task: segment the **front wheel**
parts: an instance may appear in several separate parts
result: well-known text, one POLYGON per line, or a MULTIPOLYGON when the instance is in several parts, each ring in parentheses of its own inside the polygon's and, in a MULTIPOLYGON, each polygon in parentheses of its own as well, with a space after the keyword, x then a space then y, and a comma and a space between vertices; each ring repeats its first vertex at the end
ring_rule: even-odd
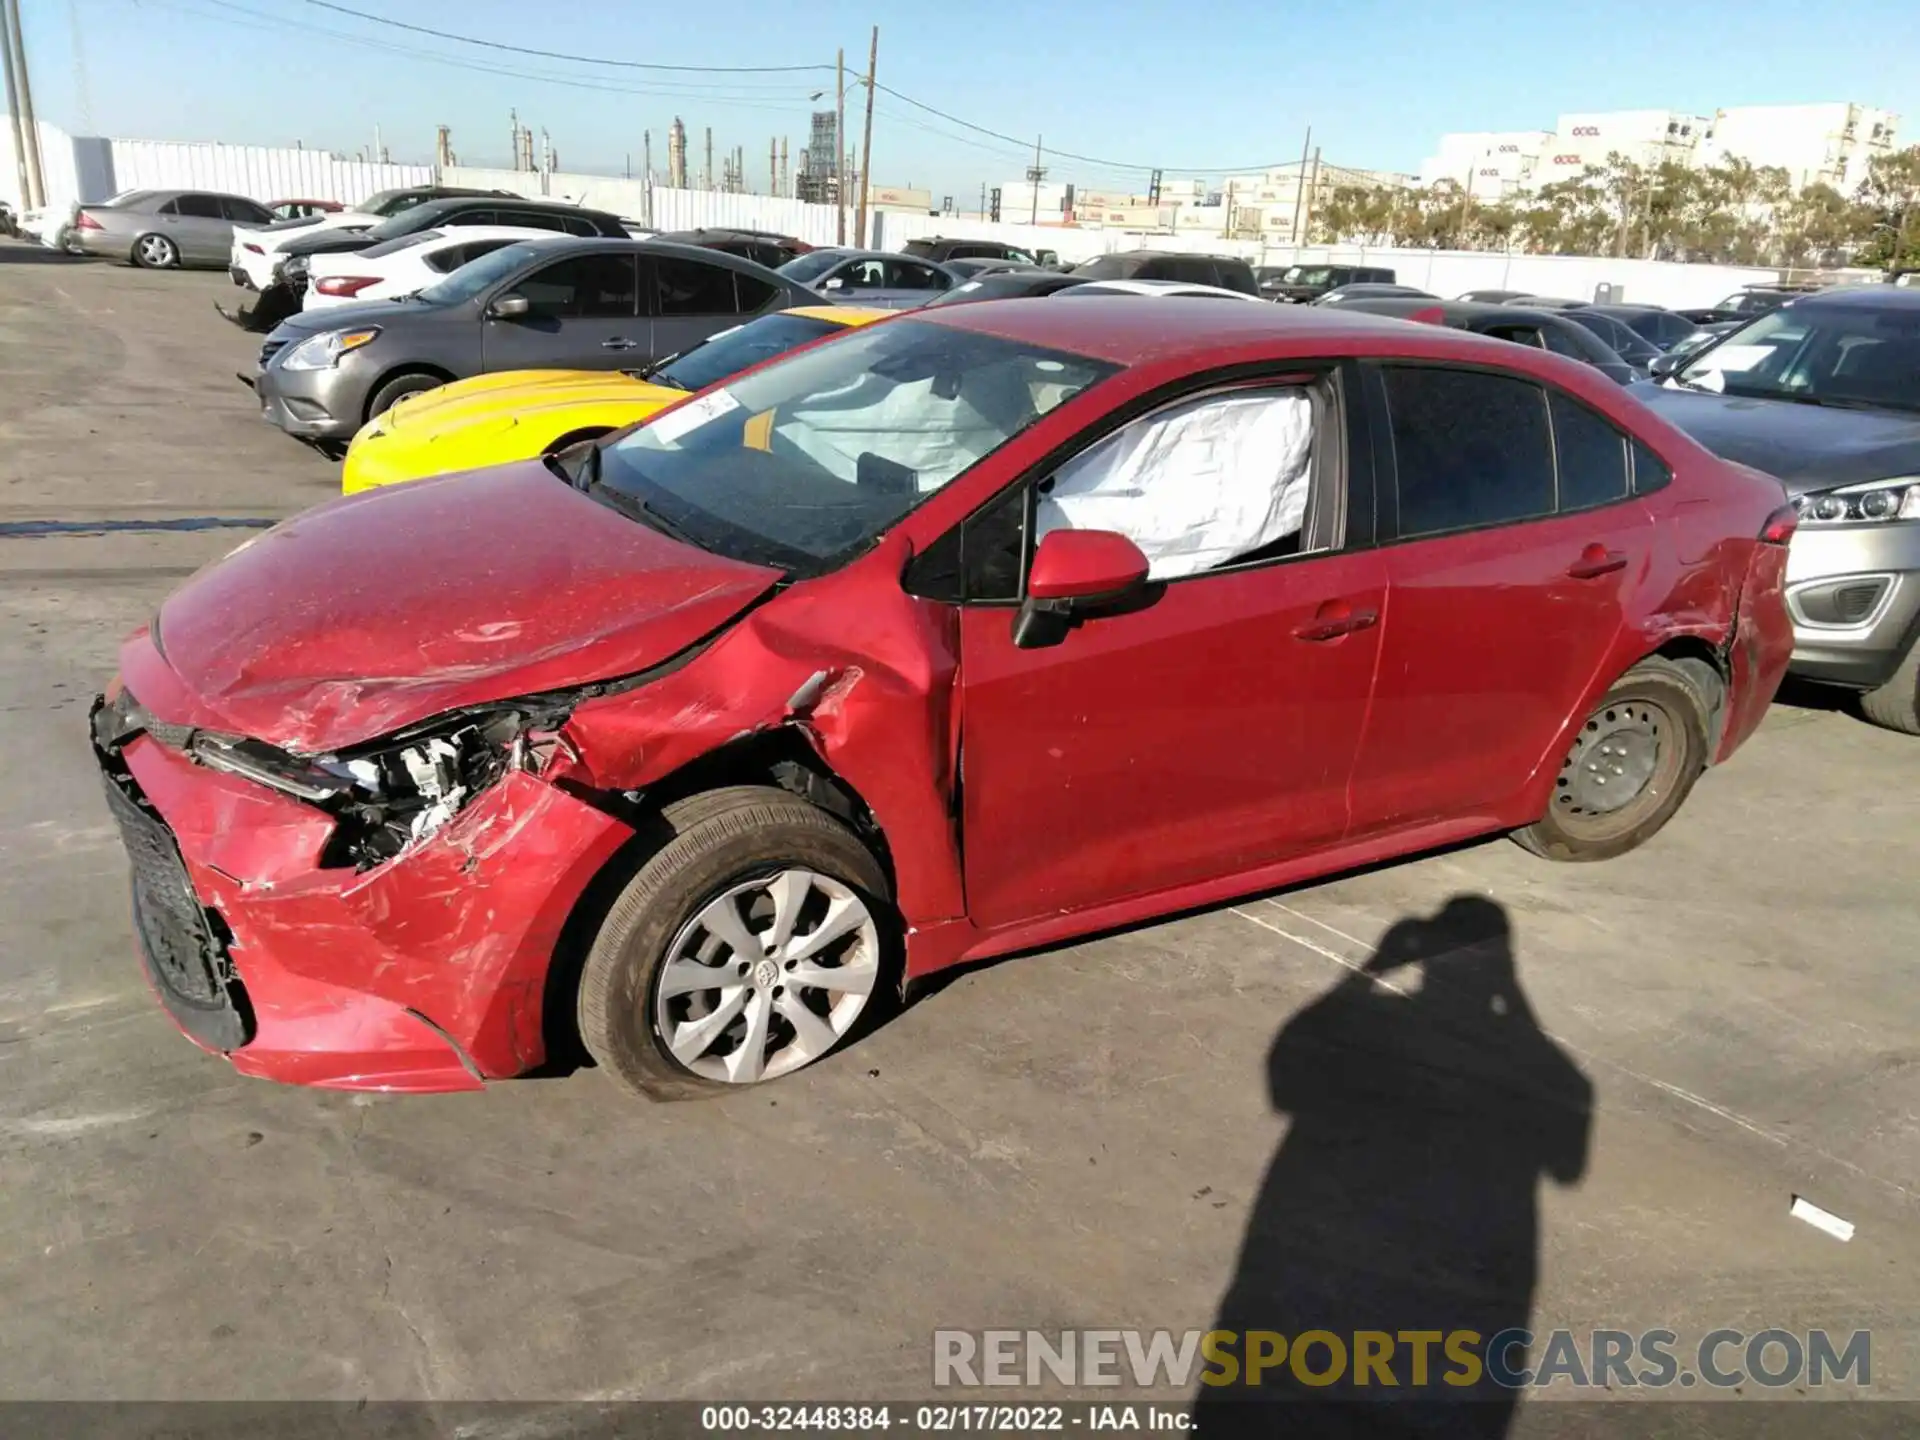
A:
POLYGON ((413 372, 397 376, 385 382, 374 393, 367 404, 366 419, 371 420, 385 413, 402 398, 437 388, 448 382, 439 376, 421 372, 413 372))
POLYGON ((886 876, 870 850, 839 820, 785 790, 731 786, 673 802, 661 812, 672 837, 642 865, 613 905, 584 962, 577 1005, 580 1034, 593 1058, 629 1088, 662 1100, 773 1080, 819 1060, 847 1038, 878 1002, 894 969, 893 919, 886 876))
POLYGON ((1862 695, 1860 702, 1862 713, 1875 724, 1909 735, 1920 735, 1920 638, 1911 647, 1891 678, 1883 685, 1862 695))
POLYGON ((180 265, 180 257, 178 249, 170 239, 163 235, 147 234, 136 241, 133 251, 133 261, 138 267, 153 269, 173 269, 180 265))
POLYGON ((1581 727, 1561 765, 1545 816, 1511 837, 1535 854, 1562 862, 1610 859, 1638 847, 1661 829, 1679 809, 1707 762, 1707 727, 1713 704, 1690 669, 1655 656, 1636 665, 1617 681, 1581 727))

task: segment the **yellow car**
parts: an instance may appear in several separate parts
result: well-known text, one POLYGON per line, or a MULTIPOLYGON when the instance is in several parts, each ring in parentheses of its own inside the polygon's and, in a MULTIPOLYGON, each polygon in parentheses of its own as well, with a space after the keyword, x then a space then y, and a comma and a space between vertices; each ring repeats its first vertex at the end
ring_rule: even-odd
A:
POLYGON ((808 306, 767 315, 714 336, 645 373, 560 370, 514 371, 476 376, 405 397, 361 429, 350 444, 343 469, 342 490, 346 494, 433 475, 538 457, 640 421, 685 395, 781 353, 844 329, 865 325, 897 312, 860 307, 808 306))

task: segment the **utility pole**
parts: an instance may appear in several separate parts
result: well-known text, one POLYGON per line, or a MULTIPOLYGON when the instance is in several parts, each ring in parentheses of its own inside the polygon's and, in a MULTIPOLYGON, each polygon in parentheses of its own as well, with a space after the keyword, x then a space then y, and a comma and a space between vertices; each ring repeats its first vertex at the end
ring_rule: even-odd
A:
POLYGON ((42 170, 38 131, 32 102, 28 63, 17 0, 0 0, 6 11, 6 19, 11 43, 13 104, 10 108, 16 119, 16 124, 23 137, 21 148, 26 164, 26 185, 23 190, 24 208, 38 208, 48 203, 42 170))
MULTIPOLYGON (((1313 209, 1317 196, 1317 187, 1320 164, 1320 149, 1315 147, 1312 157, 1312 175, 1307 192, 1304 223, 1310 233, 1313 209)), ((1296 245, 1302 242, 1296 236, 1296 245)))
POLYGON ((844 122, 844 48, 836 51, 836 109, 834 173, 836 213, 836 243, 842 246, 846 244, 846 190, 844 164, 845 143, 844 122))
POLYGON ((984 220, 987 215, 987 185, 983 182, 981 186, 981 191, 979 213, 980 217, 984 220))
POLYGON ((712 134, 711 126, 705 128, 705 167, 703 175, 703 188, 710 190, 714 189, 712 134))
POLYGON ((878 26, 874 25, 871 32, 869 66, 866 82, 866 101, 862 157, 860 165, 860 184, 857 229, 862 245, 870 243, 870 233, 868 225, 868 209, 871 168, 871 145, 875 96, 875 71, 877 56, 878 26))
POLYGON ((7 22, 8 8, 7 0, 0 0, 0 81, 4 82, 6 105, 16 164, 18 191, 21 211, 31 208, 25 141, 15 92, 16 86, 10 28, 7 22))
POLYGON ((650 189, 653 179, 653 169, 651 159, 651 134, 650 129, 643 132, 643 179, 650 189))
POLYGON ((1033 167, 1029 168, 1027 177, 1032 184, 1032 197, 1030 215, 1030 224, 1037 224, 1038 198, 1040 184, 1045 174, 1045 170, 1041 163, 1043 137, 1037 135, 1033 167))
POLYGON ((1302 204, 1305 197, 1305 190, 1309 153, 1311 146, 1311 126, 1309 125, 1306 132, 1296 184, 1296 200, 1292 221, 1293 242, 1297 248, 1302 242, 1301 227, 1302 204))

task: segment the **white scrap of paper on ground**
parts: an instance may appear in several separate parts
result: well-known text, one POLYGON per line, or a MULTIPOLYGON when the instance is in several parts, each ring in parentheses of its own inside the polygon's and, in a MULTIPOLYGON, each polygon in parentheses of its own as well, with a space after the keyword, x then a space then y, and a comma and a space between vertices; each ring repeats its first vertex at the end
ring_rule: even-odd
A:
POLYGON ((740 408, 740 403, 727 391, 722 389, 684 404, 659 417, 649 428, 654 440, 669 445, 712 420, 740 408))
POLYGON ((1843 1242, 1850 1241, 1856 1228, 1853 1223, 1829 1212, 1796 1195, 1792 1200, 1790 1215, 1805 1222, 1843 1242))

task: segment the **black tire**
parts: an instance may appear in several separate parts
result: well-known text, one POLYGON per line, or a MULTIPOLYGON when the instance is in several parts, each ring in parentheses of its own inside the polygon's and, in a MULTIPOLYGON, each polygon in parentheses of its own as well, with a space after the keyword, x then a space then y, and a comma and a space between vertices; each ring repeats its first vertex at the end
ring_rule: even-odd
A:
POLYGON ((596 440, 612 432, 609 427, 589 427, 564 434, 548 444, 541 453, 546 456, 555 455, 577 444, 592 440, 596 440))
POLYGON ((878 972, 860 1016, 839 1041, 802 1063, 808 1065, 870 1027, 884 1006, 898 970, 898 934, 886 874, 868 847, 838 819, 786 790, 739 785, 706 792, 667 804, 662 813, 668 839, 639 868, 613 903, 590 948, 581 973, 576 1008, 580 1036, 595 1062, 632 1090, 660 1100, 692 1098, 752 1087, 701 1076, 673 1057, 658 1024, 659 982, 674 945, 705 907, 737 885, 790 868, 802 868, 831 879, 858 895, 876 922, 879 953, 870 958, 878 972))
POLYGON ((151 233, 141 236, 136 240, 130 252, 130 261, 135 267, 160 270, 176 269, 180 267, 180 255, 177 245, 169 238, 163 235, 151 233))
POLYGON ((1860 701, 1861 710, 1867 719, 1880 726, 1909 735, 1920 735, 1920 639, 1916 639, 1891 678, 1882 686, 1862 694, 1860 701))
POLYGON ((415 371, 401 374, 386 380, 373 394, 368 403, 365 419, 369 421, 383 414, 402 398, 436 388, 448 382, 441 376, 426 372, 415 371))
POLYGON ((1513 833, 1511 838, 1535 854, 1555 861, 1582 862, 1613 858, 1638 847, 1664 827, 1681 806, 1709 760, 1708 731, 1715 704, 1693 664, 1652 657, 1634 666, 1611 687, 1585 723, 1564 760, 1546 813, 1537 822, 1513 833), (1610 780, 1632 786, 1624 803, 1598 790, 1610 780))

